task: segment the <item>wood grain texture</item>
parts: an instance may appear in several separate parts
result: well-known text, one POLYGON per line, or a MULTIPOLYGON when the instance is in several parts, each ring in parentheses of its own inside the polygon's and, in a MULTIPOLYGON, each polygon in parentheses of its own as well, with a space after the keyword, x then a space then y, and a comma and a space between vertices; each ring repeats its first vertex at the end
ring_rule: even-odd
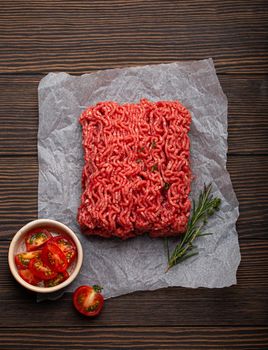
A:
POLYGON ((267 1, 263 0, 216 1, 212 0, 201 1, 197 0, 187 1, 160 1, 156 0, 116 1, 33 1, 9 0, 1 3, 0 40, 0 73, 22 73, 57 71, 62 70, 70 72, 86 72, 96 69, 103 69, 122 66, 169 62, 180 60, 200 59, 206 57, 214 57, 218 72, 239 73, 265 73, 268 67, 267 56, 267 1))
MULTIPOLYGON (((267 254, 268 244, 266 240, 257 242, 241 243, 242 260, 238 270, 238 284, 229 288, 215 289, 200 288, 196 289, 189 289, 176 287, 147 292, 137 292, 110 299, 105 302, 105 306, 99 317, 89 321, 76 312, 72 305, 72 295, 68 292, 60 299, 56 301, 43 301, 37 304, 35 294, 31 294, 18 285, 7 269, 1 269, 0 274, 1 287, 0 292, 0 313, 5 316, 0 319, 0 327, 26 327, 39 327, 40 323, 48 327, 84 326, 89 327, 99 326, 103 327, 112 326, 183 326, 187 325, 196 326, 212 326, 249 325, 253 326, 268 325, 268 302, 267 298, 268 280, 268 258, 267 254)), ((0 258, 1 266, 6 264, 8 245, 7 241, 2 241, 0 245, 1 254, 0 258)))
POLYGON ((145 349, 268 349, 268 242, 267 238, 268 224, 268 80, 267 76, 268 60, 268 2, 264 0, 215 0, 168 1, 152 0, 119 0, 115 1, 93 0, 45 0, 7 0, 1 2, 0 13, 0 243, 0 349, 11 349, 145 349), (148 292, 139 292, 108 300, 100 317, 93 320, 84 319, 72 307, 71 294, 65 294, 58 302, 47 301, 37 304, 34 294, 30 294, 17 284, 7 268, 7 252, 11 236, 25 223, 37 217, 37 139, 38 115, 37 88, 39 80, 49 71, 65 71, 76 74, 89 73, 100 69, 208 58, 213 58, 224 91, 227 95, 229 104, 229 150, 228 167, 240 204, 241 213, 237 226, 240 240, 242 260, 238 270, 238 285, 221 289, 195 289, 171 288, 148 292))
MULTIPOLYGON (((240 204, 240 215, 237 226, 240 239, 267 238, 268 224, 268 186, 264 185, 268 183, 268 157, 264 156, 230 156, 228 159, 228 169, 231 175, 232 182, 240 204)), ((0 218, 1 224, 0 233, 0 237, 5 239, 10 237, 24 224, 37 217, 37 204, 38 166, 37 157, 5 157, 0 159, 0 218)))
MULTIPOLYGON (((219 77, 224 91, 228 97, 229 109, 229 138, 228 140, 229 154, 268 154, 268 121, 267 117, 268 111, 268 76, 250 76, 230 75, 226 76, 220 75, 219 77)), ((1 122, 0 135, 0 155, 36 155, 37 151, 38 106, 37 93, 38 83, 43 76, 39 75, 24 76, 18 75, 12 76, 4 75, 0 76, 0 118, 1 122)))
POLYGON ((1 347, 6 349, 11 348, 22 350, 28 350, 31 348, 60 350, 65 349, 77 350, 84 349, 134 349, 153 349, 151 350, 160 349, 168 350, 179 349, 188 349, 196 350, 205 349, 241 349, 245 350, 254 349, 267 349, 268 339, 268 327, 235 327, 237 328, 227 327, 222 328, 214 327, 209 328, 203 327, 194 328, 184 327, 145 327, 141 328, 135 327, 127 327, 121 328, 113 327, 105 329, 93 327, 89 330, 84 327, 66 328, 62 329, 56 327, 52 329, 36 328, 32 330, 25 328, 15 328, 8 330, 1 330, 0 335, 1 347))

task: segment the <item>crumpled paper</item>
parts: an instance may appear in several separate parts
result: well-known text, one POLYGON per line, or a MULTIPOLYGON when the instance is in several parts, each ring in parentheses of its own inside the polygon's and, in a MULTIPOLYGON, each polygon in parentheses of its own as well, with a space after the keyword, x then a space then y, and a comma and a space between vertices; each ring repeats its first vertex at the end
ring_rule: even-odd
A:
MULTIPOLYGON (((68 287, 67 291, 72 291, 77 287, 84 284, 98 284, 104 287, 105 299, 140 290, 152 290, 171 286, 220 288, 236 284, 236 273, 240 260, 239 244, 235 225, 239 214, 237 201, 226 166, 227 138, 227 100, 218 81, 212 59, 100 71, 75 77, 65 73, 50 73, 42 79, 38 87, 39 101, 39 120, 38 143, 39 170, 38 217, 58 220, 69 226, 77 235, 81 241, 84 251, 84 260, 80 274, 76 280, 68 287), (83 165, 83 154, 79 116, 85 108, 100 101, 111 100, 121 103, 130 102, 138 102, 142 97, 152 101, 163 100, 179 100, 190 110, 192 117, 190 136, 191 142, 191 166, 195 178, 192 184, 191 197, 196 199, 204 183, 213 183, 213 194, 222 198, 222 208, 219 215, 212 218, 207 225, 207 232, 214 232, 213 235, 199 238, 196 242, 200 254, 189 259, 171 269, 166 274, 167 260, 163 239, 152 239, 146 236, 122 241, 115 239, 101 239, 97 237, 87 237, 81 234, 76 219, 81 193, 81 173, 83 165)), ((177 240, 171 239, 171 246, 175 244, 177 240)))

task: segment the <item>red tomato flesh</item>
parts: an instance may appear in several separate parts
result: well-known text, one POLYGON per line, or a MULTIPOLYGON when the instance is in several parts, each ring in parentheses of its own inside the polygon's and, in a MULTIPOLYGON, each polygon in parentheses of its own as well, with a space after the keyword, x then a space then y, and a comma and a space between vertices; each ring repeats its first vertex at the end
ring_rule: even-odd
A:
POLYGON ((43 283, 45 287, 52 287, 57 285, 68 279, 69 275, 67 269, 77 256, 77 249, 72 239, 63 234, 54 236, 45 228, 38 228, 30 231, 26 234, 25 243, 27 251, 15 255, 14 259, 20 276, 29 284, 36 285, 41 282, 43 283))
POLYGON ((25 239, 25 241, 27 251, 31 251, 35 250, 39 248, 43 245, 52 237, 51 233, 47 230, 43 228, 39 228, 29 231, 25 239))
POLYGON ((77 250, 75 245, 72 241, 72 240, 62 235, 57 236, 53 237, 52 241, 61 249, 65 256, 67 260, 68 264, 68 266, 73 262, 77 255, 77 250))
POLYGON ((41 280, 33 274, 31 270, 29 269, 20 269, 18 272, 19 274, 22 278, 24 280, 28 283, 32 285, 37 285, 41 280))
POLYGON ((29 268, 32 273, 38 278, 42 280, 46 280, 55 278, 57 276, 57 272, 52 270, 50 267, 45 264, 42 260, 38 258, 33 258, 35 259, 31 259, 29 263, 29 268))
POLYGON ((29 265, 30 260, 34 258, 39 258, 41 254, 41 250, 38 250, 30 252, 25 252, 17 254, 15 257, 15 262, 18 269, 27 269, 29 265))
POLYGON ((53 287, 57 285, 58 285, 64 281, 68 279, 69 275, 70 274, 66 271, 58 273, 56 277, 52 279, 48 280, 45 280, 44 283, 45 287, 53 287))
POLYGON ((48 241, 50 242, 47 242, 43 249, 41 254, 41 258, 45 264, 55 271, 58 272, 62 272, 66 270, 68 265, 67 259, 66 258, 64 254, 61 250, 53 241, 48 241))
POLYGON ((73 303, 78 312, 86 316, 92 316, 90 317, 96 316, 99 314, 103 307, 104 301, 102 294, 100 294, 102 288, 98 286, 81 286, 74 292, 73 297, 73 303))

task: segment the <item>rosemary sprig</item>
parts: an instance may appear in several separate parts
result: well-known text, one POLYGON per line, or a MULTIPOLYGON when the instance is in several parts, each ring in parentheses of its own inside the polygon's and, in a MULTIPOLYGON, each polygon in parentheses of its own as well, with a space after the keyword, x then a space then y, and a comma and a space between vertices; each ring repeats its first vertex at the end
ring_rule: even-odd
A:
POLYGON ((198 254, 198 252, 193 244, 194 240, 198 237, 208 235, 213 233, 202 233, 202 229, 207 224, 208 218, 214 215, 214 213, 220 209, 221 199, 213 196, 211 193, 212 186, 210 183, 207 187, 205 184, 202 192, 201 190, 197 204, 193 200, 192 213, 190 219, 189 219, 186 231, 172 253, 171 255, 168 246, 168 242, 166 239, 166 246, 168 258, 168 267, 166 272, 171 268, 181 262, 193 256, 198 254))

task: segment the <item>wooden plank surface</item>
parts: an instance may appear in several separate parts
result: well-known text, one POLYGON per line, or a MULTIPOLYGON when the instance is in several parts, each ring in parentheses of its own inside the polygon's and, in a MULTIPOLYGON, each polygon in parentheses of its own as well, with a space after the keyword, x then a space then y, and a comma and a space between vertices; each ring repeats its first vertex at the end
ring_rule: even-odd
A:
MULTIPOLYGON (((267 238, 268 226, 268 187, 263 185, 268 183, 268 156, 230 156, 227 164, 236 194, 240 204, 240 216, 238 222, 239 239, 267 238)), ((37 157, 0 157, 0 212, 1 222, 0 237, 6 239, 12 237, 17 230, 23 225, 37 217, 38 165, 37 157)))
POLYGON ((267 238, 268 224, 268 82, 267 73, 268 63, 267 44, 268 2, 264 0, 189 1, 131 0, 106 1, 102 0, 83 1, 63 0, 9 0, 1 2, 0 15, 0 245, 0 314, 0 349, 34 349, 38 348, 65 349, 222 349, 266 349, 268 342, 268 242, 267 238), (65 71, 76 74, 89 73, 100 69, 208 58, 213 57, 222 87, 228 98, 229 110, 228 168, 240 205, 240 216, 237 226, 241 248, 242 260, 238 270, 238 285, 221 289, 195 289, 171 288, 148 292, 139 292, 108 300, 100 317, 93 320, 83 319, 72 307, 71 294, 65 294, 58 302, 46 301, 36 304, 35 295, 27 293, 15 281, 7 268, 7 254, 9 242, 14 232, 37 215, 37 181, 38 177, 37 148, 38 107, 37 88, 39 80, 49 71, 65 71))
MULTIPOLYGON (((268 145, 267 141, 268 129, 268 122, 267 118, 268 110, 268 76, 262 75, 255 76, 249 75, 244 76, 238 75, 221 75, 219 76, 222 87, 228 98, 229 110, 229 129, 228 149, 229 154, 268 154, 268 145)), ((0 104, 1 102, 0 115, 1 124, 0 133, 0 155, 36 155, 37 151, 38 106, 37 93, 38 83, 44 75, 35 75, 25 76, 17 75, 13 76, 5 75, 0 76, 0 104)))
POLYGON ((172 1, 145 0, 133 1, 122 0, 118 1, 43 1, 33 0, 28 2, 15 0, 1 2, 0 40, 2 44, 0 48, 0 73, 41 72, 64 70, 72 72, 87 72, 93 69, 103 69, 121 66, 170 62, 176 60, 186 60, 213 57, 219 72, 238 73, 252 72, 265 73, 268 67, 266 51, 267 39, 265 27, 267 23, 267 0, 243 0, 231 1, 197 0, 176 2, 172 1))
POLYGON ((84 327, 65 328, 63 329, 56 327, 52 329, 36 328, 30 331, 26 328, 15 328, 11 330, 0 330, 1 347, 5 349, 12 348, 22 350, 29 350, 29 346, 34 346, 39 349, 51 349, 56 350, 69 349, 73 350, 88 349, 92 350, 97 349, 153 349, 151 350, 160 349, 166 350, 177 349, 190 349, 194 350, 207 349, 267 349, 268 337, 268 327, 259 327, 255 328, 251 327, 212 327, 208 330, 205 326, 192 329, 185 327, 167 327, 145 327, 141 328, 135 327, 127 327, 121 328, 113 327, 105 329, 93 327, 89 330, 84 327))
MULTIPOLYGON (((268 240, 259 240, 255 242, 241 242, 241 249, 242 260, 238 270, 238 284, 229 288, 215 289, 197 288, 199 289, 173 288, 163 289, 150 292, 138 292, 107 300, 103 311, 98 318, 88 321, 76 312, 72 306, 71 294, 67 293, 57 301, 43 301, 37 304, 35 294, 26 293, 24 288, 20 287, 11 275, 8 269, 0 269, 0 282, 1 286, 0 293, 0 314, 6 315, 0 319, 0 327, 24 327, 26 323, 30 328, 40 326, 40 313, 42 317, 42 323, 47 327, 82 326, 86 323, 87 327, 100 326, 104 327, 111 326, 163 326, 167 325, 174 326, 182 326, 186 325, 197 326, 263 325, 267 325, 268 319, 268 302, 267 298, 268 282, 268 257, 267 253, 268 247, 268 240), (18 318, 18 314, 24 316, 18 318)), ((0 246, 0 263, 3 267, 7 261, 8 241, 1 241, 0 246)))

